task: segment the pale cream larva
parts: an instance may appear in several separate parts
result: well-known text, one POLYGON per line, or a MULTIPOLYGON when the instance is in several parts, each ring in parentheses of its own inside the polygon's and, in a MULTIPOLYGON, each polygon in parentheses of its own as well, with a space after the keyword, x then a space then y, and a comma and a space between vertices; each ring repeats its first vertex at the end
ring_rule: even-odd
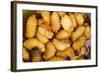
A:
POLYGON ((72 32, 73 30, 73 26, 71 18, 70 18, 67 14, 65 15, 61 18, 61 24, 64 30, 66 30, 68 32, 72 32))
POLYGON ((37 27, 37 17, 36 19, 35 15, 33 15, 29 17, 26 24, 26 28, 25 37, 27 38, 31 38, 35 36, 37 27))
POLYGON ((53 12, 51 16, 51 23, 52 31, 56 33, 58 32, 61 26, 60 19, 60 18, 57 12, 53 12))

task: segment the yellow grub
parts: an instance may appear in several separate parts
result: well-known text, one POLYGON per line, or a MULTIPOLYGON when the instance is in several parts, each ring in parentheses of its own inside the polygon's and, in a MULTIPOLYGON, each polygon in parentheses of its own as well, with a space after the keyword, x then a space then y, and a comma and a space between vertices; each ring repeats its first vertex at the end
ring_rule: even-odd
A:
POLYGON ((59 14, 58 16, 57 12, 53 12, 51 16, 51 23, 52 31, 56 33, 58 32, 61 26, 59 14))
POLYGON ((31 38, 35 36, 37 27, 37 17, 36 19, 35 15, 33 15, 29 17, 26 24, 26 30, 25 37, 27 38, 31 38))
POLYGON ((73 26, 71 18, 67 15, 64 15, 61 19, 61 23, 64 30, 66 30, 68 32, 72 32, 73 30, 73 26))
POLYGON ((32 39, 25 40, 23 45, 24 45, 25 48, 29 50, 31 50, 36 47, 42 52, 46 51, 45 50, 45 45, 37 39, 35 38, 30 38, 32 39))

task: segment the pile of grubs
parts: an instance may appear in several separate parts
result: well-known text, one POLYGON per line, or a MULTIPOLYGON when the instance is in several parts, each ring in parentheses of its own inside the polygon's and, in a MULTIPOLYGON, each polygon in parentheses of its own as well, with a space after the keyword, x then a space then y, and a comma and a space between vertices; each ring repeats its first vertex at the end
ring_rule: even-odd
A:
POLYGON ((23 34, 23 46, 22 50, 23 54, 23 61, 26 62, 33 62, 54 61, 77 60, 87 59, 87 55, 89 54, 91 45, 91 23, 90 18, 87 13, 71 12, 47 11, 34 11, 36 12, 29 16, 24 26, 25 27, 24 30, 25 30, 23 34))

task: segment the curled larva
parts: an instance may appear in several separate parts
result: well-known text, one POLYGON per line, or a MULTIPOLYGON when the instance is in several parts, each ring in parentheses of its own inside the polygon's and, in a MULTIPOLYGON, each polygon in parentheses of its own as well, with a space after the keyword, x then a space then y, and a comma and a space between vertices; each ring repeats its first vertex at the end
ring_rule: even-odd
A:
POLYGON ((43 56, 44 59, 46 60, 54 56, 56 52, 56 49, 52 42, 49 42, 46 47, 46 51, 43 56))
POLYGON ((61 26, 59 14, 58 16, 57 12, 53 12, 51 16, 51 23, 52 31, 56 33, 58 32, 61 26))
POLYGON ((51 39, 52 37, 53 39, 53 32, 47 30, 46 28, 42 27, 38 27, 38 31, 44 36, 47 38, 51 39))
POLYGON ((40 11, 41 14, 43 18, 44 22, 46 22, 47 25, 50 25, 50 12, 48 11, 40 11))
POLYGON ((72 40, 74 41, 78 39, 84 32, 85 31, 85 27, 84 26, 80 26, 78 27, 77 27, 76 31, 72 33, 72 40))
POLYGON ((74 56, 74 51, 72 47, 68 47, 70 48, 66 48, 66 49, 62 51, 58 51, 56 55, 59 56, 66 58, 68 57, 68 58, 72 59, 75 55, 74 56))
POLYGON ((26 49, 31 50, 36 47, 42 52, 46 51, 45 50, 45 45, 37 39, 36 38, 33 38, 25 40, 23 44, 26 49))
POLYGON ((71 18, 66 14, 67 15, 64 15, 61 19, 61 24, 64 30, 66 30, 68 32, 72 32, 73 28, 73 26, 71 18))
POLYGON ((57 56, 55 56, 47 60, 50 61, 64 61, 65 59, 65 58, 57 56))
POLYGON ((47 44, 45 43, 49 42, 49 39, 44 36, 38 31, 37 32, 36 36, 38 40, 40 40, 42 43, 47 44))
POLYGON ((37 17, 36 19, 35 15, 33 15, 29 17, 26 24, 26 28, 25 37, 27 38, 31 38, 35 36, 37 27, 37 17))
POLYGON ((24 62, 25 61, 29 61, 30 59, 29 53, 26 49, 26 48, 21 49, 24 50, 22 52, 24 62))
POLYGON ((77 25, 77 23, 75 17, 73 13, 68 13, 68 14, 70 17, 72 21, 73 27, 76 27, 77 25))
POLYGON ((58 12, 59 16, 62 17, 67 14, 64 12, 58 12))
POLYGON ((84 21, 84 18, 82 14, 80 13, 74 13, 76 20, 78 24, 79 25, 83 25, 84 21))
POLYGON ((70 45, 70 44, 66 42, 61 41, 57 39, 53 39, 53 43, 55 46, 57 50, 62 51, 71 46, 70 45))
POLYGON ((85 36, 81 36, 79 39, 72 44, 73 49, 78 52, 80 51, 81 47, 85 45, 86 37, 85 36))
POLYGON ((31 52, 31 61, 34 62, 38 62, 42 60, 42 56, 40 51, 37 49, 33 50, 31 52))
POLYGON ((64 30, 60 30, 57 34, 56 37, 57 39, 62 40, 67 38, 72 34, 64 30))
POLYGON ((84 33, 87 38, 91 38, 91 30, 90 26, 86 26, 85 31, 85 33, 84 33))

